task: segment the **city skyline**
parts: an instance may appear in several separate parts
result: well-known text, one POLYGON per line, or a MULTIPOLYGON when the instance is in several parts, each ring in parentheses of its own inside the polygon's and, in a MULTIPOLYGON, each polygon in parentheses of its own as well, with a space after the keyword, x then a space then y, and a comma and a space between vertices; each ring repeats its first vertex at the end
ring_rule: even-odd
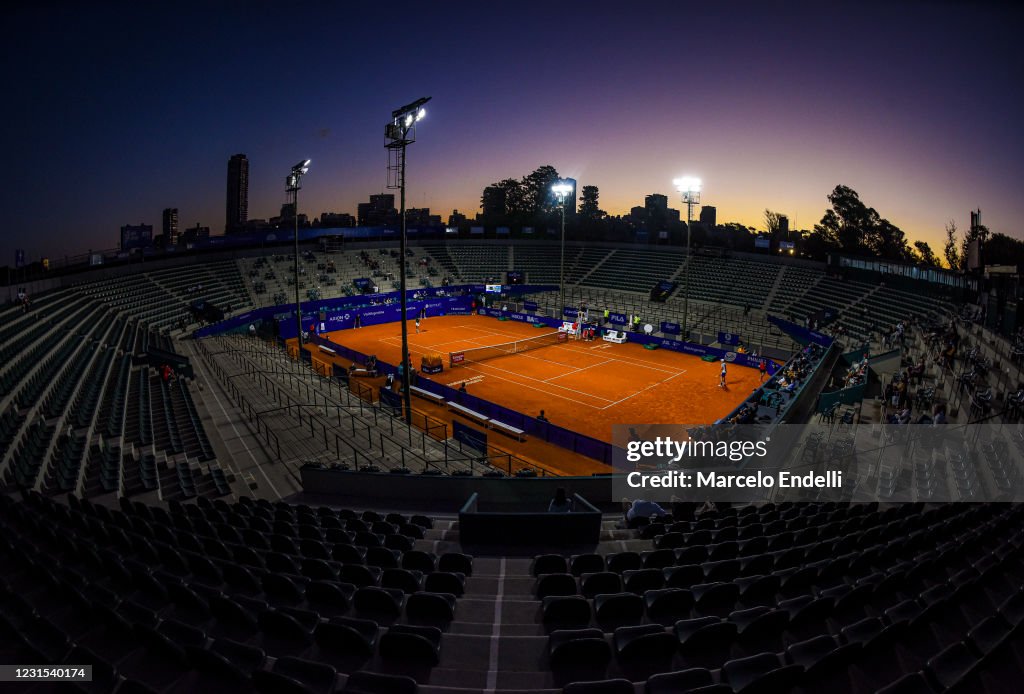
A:
POLYGON ((753 4, 682 10, 668 2, 637 8, 579 4, 572 29, 551 25, 540 8, 482 8, 458 3, 412 10, 416 21, 385 27, 400 12, 312 3, 292 10, 272 3, 231 15, 225 5, 160 8, 17 9, 15 17, 27 27, 40 27, 51 50, 27 64, 32 31, 20 32, 5 49, 10 65, 23 67, 4 78, 18 110, 7 114, 6 149, 23 184, 3 188, 9 229, 0 242, 0 265, 12 262, 14 248, 26 248, 31 259, 113 246, 117 229, 129 222, 159 225, 163 208, 178 208, 182 229, 200 222, 219 234, 224 212, 224 166, 231 154, 245 152, 250 165, 248 218, 271 218, 285 201, 283 179, 294 160, 311 158, 299 210, 312 218, 326 211, 351 213, 372 194, 386 192, 383 126, 393 108, 420 96, 433 96, 417 142, 409 151, 409 207, 427 207, 446 218, 453 208, 473 218, 484 186, 546 165, 601 192, 601 208, 614 215, 626 214, 653 192, 668 196, 669 207, 682 208, 671 181, 684 173, 704 178, 704 202, 717 208, 719 221, 761 227, 765 207, 788 216, 792 228, 812 229, 829 205, 825 197, 837 185, 849 185, 885 218, 940 252, 943 226, 950 218, 966 229, 970 210, 981 207, 988 228, 1020 238, 1024 207, 1015 185, 1024 175, 1023 141, 1012 125, 1024 111, 1016 83, 1023 60, 1012 51, 1012 11, 993 5, 907 3, 896 7, 869 3, 826 10, 809 4, 776 9, 753 4), (377 55, 378 44, 409 46, 400 56, 377 55), (499 25, 512 42, 495 45, 487 33, 499 25), (232 31, 252 38, 242 46, 227 41, 232 31), (274 37, 301 36, 294 47, 274 37))

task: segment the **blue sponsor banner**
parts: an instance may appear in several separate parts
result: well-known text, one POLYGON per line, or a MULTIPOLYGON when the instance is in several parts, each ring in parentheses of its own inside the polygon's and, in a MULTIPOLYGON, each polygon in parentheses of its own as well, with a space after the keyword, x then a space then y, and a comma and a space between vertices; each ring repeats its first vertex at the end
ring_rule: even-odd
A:
POLYGON ((563 316, 570 317, 574 318, 578 316, 579 312, 577 308, 573 307, 565 306, 567 307, 563 307, 563 316))
POLYGON ((679 323, 661 321, 660 326, 661 332, 665 334, 678 335, 681 333, 681 327, 679 323))
POLYGON ((612 324, 621 325, 626 325, 627 321, 627 315, 622 313, 609 313, 609 320, 612 324))
POLYGON ((524 301, 523 308, 527 311, 536 311, 538 308, 538 303, 531 301, 524 301))
POLYGON ((778 327, 785 333, 791 337, 800 344, 805 345, 812 343, 825 347, 829 347, 833 342, 833 338, 808 329, 786 320, 774 316, 768 315, 767 320, 778 327))
POLYGON ((718 342, 723 345, 727 345, 734 346, 740 344, 740 335, 735 333, 723 332, 718 332, 718 342))
POLYGON ((362 289, 369 288, 373 286, 372 281, 368 278, 355 278, 352 282, 355 287, 362 289))

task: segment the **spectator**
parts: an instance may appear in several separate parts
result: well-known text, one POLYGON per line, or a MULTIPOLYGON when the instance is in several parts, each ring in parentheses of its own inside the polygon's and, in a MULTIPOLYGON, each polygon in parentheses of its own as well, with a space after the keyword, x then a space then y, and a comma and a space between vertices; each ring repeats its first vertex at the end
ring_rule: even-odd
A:
POLYGON ((466 383, 464 380, 460 385, 458 389, 458 392, 463 394, 467 393, 466 383))
POLYGON ((545 422, 545 423, 549 422, 548 418, 545 416, 545 412, 542 408, 539 413, 536 419, 540 422, 545 422))
POLYGON ((249 327, 249 334, 252 338, 256 336, 256 328, 254 324, 250 324, 249 327))
POLYGON ((706 500, 699 508, 694 511, 694 518, 699 518, 706 514, 717 514, 718 509, 714 502, 710 500, 706 500))
POLYGON ((671 515, 656 502, 638 499, 631 502, 626 498, 622 499, 624 515, 627 522, 632 522, 640 518, 645 518, 649 519, 653 516, 667 516, 671 515))
POLYGON ((556 489, 555 494, 549 505, 548 512, 555 513, 570 513, 573 509, 572 501, 567 497, 565 489, 561 487, 556 489))

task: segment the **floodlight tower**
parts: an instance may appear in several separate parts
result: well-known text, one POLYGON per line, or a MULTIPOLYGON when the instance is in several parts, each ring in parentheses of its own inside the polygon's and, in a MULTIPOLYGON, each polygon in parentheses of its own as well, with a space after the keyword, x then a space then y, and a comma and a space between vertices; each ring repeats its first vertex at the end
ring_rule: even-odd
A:
POLYGON ((564 283, 565 238, 565 207, 566 197, 573 192, 573 186, 561 180, 552 185, 551 191, 558 197, 561 211, 561 244, 560 277, 559 316, 563 316, 564 306, 564 292, 565 288, 564 283))
POLYGON ((297 356, 301 358, 301 348, 303 343, 302 334, 301 303, 299 285, 299 245, 298 222, 298 208, 297 204, 298 192, 301 187, 301 177, 308 172, 310 160, 306 159, 293 166, 290 172, 286 177, 286 193, 290 194, 293 207, 294 221, 294 271, 295 293, 295 303, 298 349, 297 356))
POLYGON ((691 231, 693 206, 700 203, 702 184, 701 179, 693 176, 685 176, 674 180, 677 189, 682 195, 682 200, 687 206, 687 247, 684 292, 684 307, 682 331, 684 341, 688 341, 689 337, 688 316, 689 283, 691 261, 691 231))
POLYGON ((388 151, 388 188, 400 190, 400 261, 399 265, 400 283, 401 331, 404 414, 406 423, 411 425, 411 385, 408 341, 406 269, 407 227, 405 209, 406 187, 406 147, 415 141, 415 125, 426 116, 425 104, 430 101, 431 97, 425 97, 392 111, 391 119, 385 126, 386 147, 388 151))

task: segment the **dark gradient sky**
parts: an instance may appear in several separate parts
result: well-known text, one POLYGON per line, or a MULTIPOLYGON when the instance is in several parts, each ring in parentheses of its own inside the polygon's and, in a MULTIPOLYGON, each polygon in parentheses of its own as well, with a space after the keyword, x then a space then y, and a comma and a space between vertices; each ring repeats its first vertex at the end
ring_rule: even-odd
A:
POLYGON ((273 216, 284 200, 283 178, 291 164, 305 157, 313 159, 300 201, 302 212, 347 211, 385 186, 384 124, 393 108, 424 95, 434 97, 409 158, 410 206, 429 206, 446 217, 453 207, 474 214, 483 185, 548 164, 586 184, 599 185, 603 209, 622 214, 653 191, 676 197, 670 180, 687 172, 705 179, 704 203, 718 206, 720 220, 760 225, 765 206, 789 214, 804 229, 820 219, 833 186, 844 183, 910 235, 938 246, 947 219, 967 227, 969 209, 979 206, 990 229, 1021 236, 1024 171, 1024 55, 1020 43, 1021 11, 956 2, 888 4, 692 3, 326 3, 213 3, 51 4, 7 12, 3 59, 4 234, 0 238, 0 264, 12 264, 14 247, 53 257, 115 246, 120 224, 146 222, 158 228, 163 207, 179 207, 182 228, 200 222, 222 232, 227 158, 237 151, 250 156, 250 219, 273 216))

